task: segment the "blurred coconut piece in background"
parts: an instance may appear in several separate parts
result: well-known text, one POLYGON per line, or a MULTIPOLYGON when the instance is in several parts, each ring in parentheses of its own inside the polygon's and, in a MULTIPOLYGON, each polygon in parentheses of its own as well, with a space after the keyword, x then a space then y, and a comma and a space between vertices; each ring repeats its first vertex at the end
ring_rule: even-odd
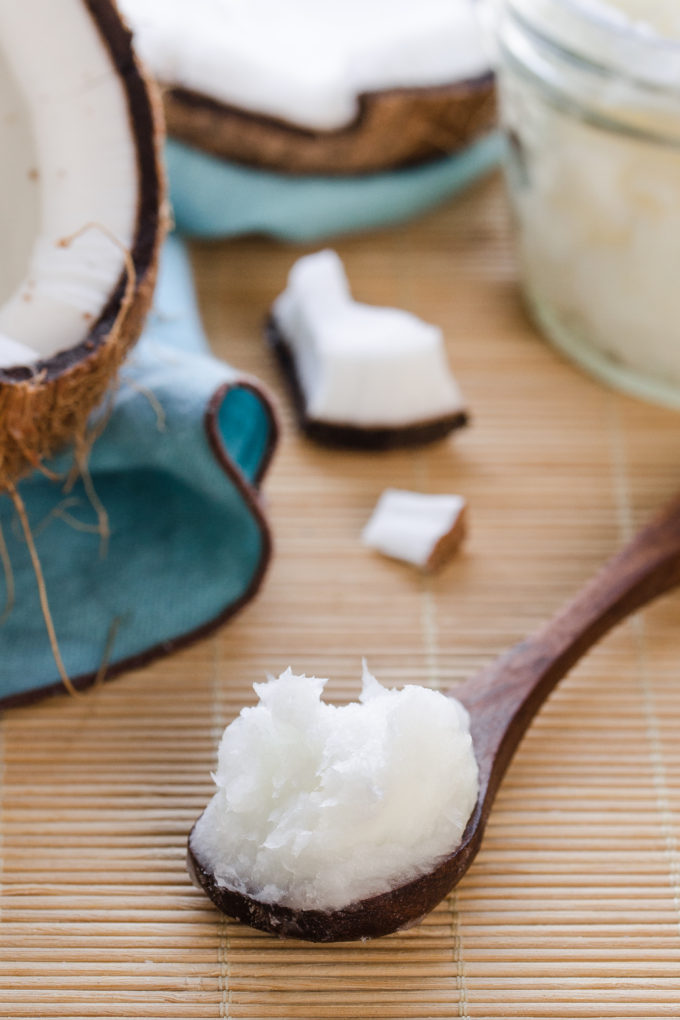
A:
POLYGON ((191 0, 121 0, 121 8, 134 29, 139 52, 163 86, 169 133, 192 146, 235 163, 294 174, 362 175, 434 160, 463 148, 490 128, 494 117, 493 80, 474 0, 294 0, 191 0))
POLYGON ((376 449, 385 449, 434 441, 467 424, 468 417, 461 392, 448 366, 442 330, 401 309, 368 305, 354 300, 342 262, 335 251, 326 250, 300 258, 291 268, 285 290, 275 299, 267 326, 267 337, 288 382, 301 426, 310 438, 327 445, 376 449))

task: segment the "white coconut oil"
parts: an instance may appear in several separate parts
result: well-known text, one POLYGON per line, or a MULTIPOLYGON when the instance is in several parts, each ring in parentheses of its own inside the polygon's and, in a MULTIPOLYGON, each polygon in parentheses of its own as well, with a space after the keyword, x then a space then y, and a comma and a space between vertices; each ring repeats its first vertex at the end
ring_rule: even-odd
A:
POLYGON ((398 690, 384 689, 365 668, 360 702, 338 707, 320 700, 325 681, 286 673, 255 688, 260 704, 245 709, 225 731, 220 746, 215 795, 192 832, 192 849, 218 883, 259 900, 299 909, 337 909, 396 887, 428 871, 458 845, 478 796, 478 774, 466 710, 455 700, 422 686, 410 685, 398 690))
POLYGON ((674 0, 506 0, 501 26, 501 106, 508 139, 507 179, 517 223, 518 243, 525 291, 530 308, 550 339, 569 355, 608 382, 641 396, 680 407, 680 5, 674 0))

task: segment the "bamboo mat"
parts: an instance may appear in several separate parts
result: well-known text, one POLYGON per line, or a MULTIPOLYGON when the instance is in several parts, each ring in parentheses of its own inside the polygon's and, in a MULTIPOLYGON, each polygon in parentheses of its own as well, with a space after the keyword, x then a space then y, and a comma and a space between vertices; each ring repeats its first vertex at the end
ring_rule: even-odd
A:
POLYGON ((680 485, 680 417, 609 393, 565 363, 537 338, 519 308, 507 221, 499 185, 492 181, 414 226, 339 243, 358 299, 408 308, 445 328, 455 369, 474 412, 474 425, 451 441, 414 451, 372 456, 324 451, 298 438, 276 372, 259 336, 260 320, 299 250, 255 240, 194 249, 206 326, 222 356, 265 379, 280 399, 284 438, 266 487, 276 539, 276 557, 260 597, 233 624, 188 650, 75 701, 65 699, 6 714, 1 729, 0 1017, 323 1018, 679 1017, 680 1013, 680 646, 678 597, 670 597, 616 632, 560 686, 525 740, 500 793, 480 856, 456 892, 416 929, 365 945, 316 947, 279 941, 223 919, 189 883, 183 865, 185 835, 210 793, 210 774, 220 730, 252 696, 250 684, 286 667, 332 677, 328 695, 340 701, 357 695, 361 655, 387 684, 415 681, 446 687, 458 681, 541 622, 680 485), (464 552, 433 580, 363 550, 357 538, 381 490, 387 485, 466 494, 471 504, 471 535, 464 552))

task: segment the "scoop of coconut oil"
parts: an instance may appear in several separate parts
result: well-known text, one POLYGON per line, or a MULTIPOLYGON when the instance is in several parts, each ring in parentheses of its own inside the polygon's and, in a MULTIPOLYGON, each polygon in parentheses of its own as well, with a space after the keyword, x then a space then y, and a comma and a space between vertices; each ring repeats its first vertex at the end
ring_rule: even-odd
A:
POLYGON ((193 849, 221 884, 261 901, 301 909, 339 909, 361 899, 385 892, 426 872, 458 845, 478 796, 478 772, 465 708, 453 698, 414 684, 398 690, 383 688, 365 667, 360 701, 338 707, 320 700, 326 681, 287 672, 255 687, 260 704, 245 709, 225 731, 220 745, 215 794, 191 835, 193 849))

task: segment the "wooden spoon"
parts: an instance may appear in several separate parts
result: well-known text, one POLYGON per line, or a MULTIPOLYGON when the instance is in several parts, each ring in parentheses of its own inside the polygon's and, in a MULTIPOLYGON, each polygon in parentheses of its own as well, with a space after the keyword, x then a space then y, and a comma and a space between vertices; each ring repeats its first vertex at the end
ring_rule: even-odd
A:
POLYGON ((231 889, 219 886, 207 863, 199 860, 189 835, 188 866, 193 879, 224 913, 259 929, 282 936, 318 942, 350 941, 381 936, 413 925, 440 902, 466 872, 478 850, 493 801, 505 771, 529 724, 556 684, 600 638, 625 617, 680 583, 680 500, 675 501, 614 558, 544 628, 508 651, 482 672, 448 694, 459 699, 470 711, 472 739, 479 768, 479 797, 460 844, 430 872, 388 892, 353 903, 339 911, 299 910, 258 901, 231 889))

